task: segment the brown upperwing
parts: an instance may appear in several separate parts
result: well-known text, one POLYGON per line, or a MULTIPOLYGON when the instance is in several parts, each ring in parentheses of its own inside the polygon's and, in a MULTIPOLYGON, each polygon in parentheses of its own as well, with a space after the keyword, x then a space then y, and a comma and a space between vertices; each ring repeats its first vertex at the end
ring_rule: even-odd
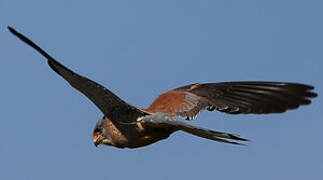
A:
POLYGON ((308 85, 295 83, 275 82, 255 82, 228 82, 218 83, 196 84, 187 85, 167 92, 157 97, 149 107, 145 110, 149 112, 162 112, 183 117, 187 119, 194 119, 202 110, 206 109, 210 111, 217 110, 232 114, 257 114, 280 113, 290 109, 294 109, 302 105, 310 104, 311 102, 310 98, 316 97, 318 95, 310 90, 314 89, 314 87, 308 85))

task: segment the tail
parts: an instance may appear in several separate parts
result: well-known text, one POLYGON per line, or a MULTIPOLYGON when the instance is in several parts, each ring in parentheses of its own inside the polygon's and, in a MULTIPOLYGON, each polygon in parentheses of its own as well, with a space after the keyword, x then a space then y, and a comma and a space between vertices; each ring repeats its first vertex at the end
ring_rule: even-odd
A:
POLYGON ((240 141, 249 141, 248 139, 242 138, 238 135, 222 132, 215 131, 207 129, 201 128, 184 123, 186 124, 181 124, 178 129, 188 133, 204 138, 208 139, 225 143, 233 144, 238 145, 245 145, 245 144, 237 142, 230 141, 226 140, 226 139, 230 139, 240 141), (226 138, 225 139, 221 139, 224 138, 226 138))
POLYGON ((188 133, 204 138, 208 139, 225 143, 233 144, 238 145, 246 145, 241 143, 225 140, 230 139, 240 141, 250 141, 247 139, 242 138, 238 135, 222 132, 215 131, 198 127, 191 125, 179 120, 175 117, 162 112, 158 112, 151 115, 145 116, 138 118, 137 122, 143 123, 151 127, 168 128, 174 128, 177 130, 181 130, 188 133))

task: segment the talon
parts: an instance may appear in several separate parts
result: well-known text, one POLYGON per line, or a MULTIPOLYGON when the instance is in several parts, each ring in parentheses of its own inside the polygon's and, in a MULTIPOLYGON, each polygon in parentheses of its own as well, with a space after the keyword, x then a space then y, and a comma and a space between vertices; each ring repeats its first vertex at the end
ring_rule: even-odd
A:
POLYGON ((136 123, 137 126, 139 131, 141 132, 144 131, 144 128, 141 123, 137 122, 139 123, 136 123))
POLYGON ((142 117, 138 117, 136 121, 139 122, 144 118, 142 117))

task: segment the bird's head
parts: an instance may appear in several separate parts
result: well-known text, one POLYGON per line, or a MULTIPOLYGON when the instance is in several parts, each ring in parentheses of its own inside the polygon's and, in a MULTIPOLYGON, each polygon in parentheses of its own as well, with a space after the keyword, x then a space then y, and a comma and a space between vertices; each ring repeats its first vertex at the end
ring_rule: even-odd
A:
POLYGON ((95 126, 93 133, 93 140, 94 144, 96 147, 101 144, 112 146, 113 145, 111 141, 110 135, 108 133, 106 129, 106 123, 105 118, 103 118, 99 120, 95 126))

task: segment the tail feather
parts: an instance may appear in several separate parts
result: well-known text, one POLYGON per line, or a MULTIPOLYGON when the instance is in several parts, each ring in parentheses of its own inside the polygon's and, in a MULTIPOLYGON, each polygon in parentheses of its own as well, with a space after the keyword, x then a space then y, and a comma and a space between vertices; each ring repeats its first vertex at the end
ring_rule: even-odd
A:
POLYGON ((215 131, 197 127, 184 123, 186 124, 181 124, 180 129, 181 130, 188 133, 204 138, 208 139, 225 143, 233 144, 238 145, 245 145, 245 144, 237 142, 225 140, 228 139, 229 139, 241 141, 249 141, 248 139, 242 138, 238 135, 222 132, 215 131), (226 139, 221 139, 224 138, 226 139))

